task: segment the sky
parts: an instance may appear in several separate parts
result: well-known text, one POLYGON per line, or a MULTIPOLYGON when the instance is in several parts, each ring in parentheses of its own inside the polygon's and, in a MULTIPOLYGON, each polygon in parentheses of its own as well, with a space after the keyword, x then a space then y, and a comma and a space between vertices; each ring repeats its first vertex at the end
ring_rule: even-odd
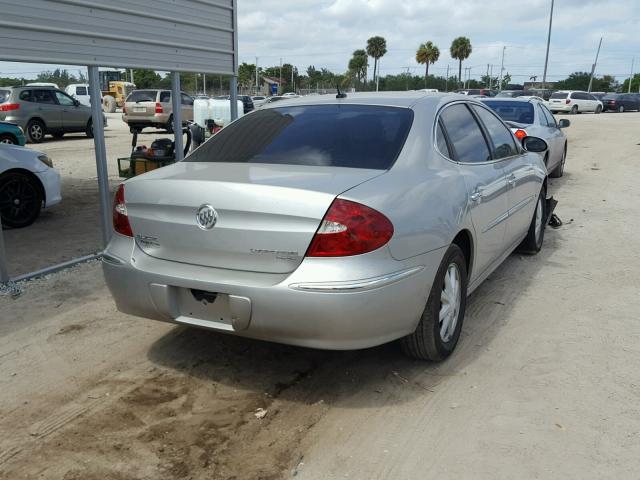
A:
MULTIPOLYGON (((452 74, 457 71, 457 61, 450 57, 449 46, 456 36, 467 36, 471 41, 474 50, 462 67, 471 67, 470 78, 478 78, 487 72, 487 64, 492 64, 495 76, 499 73, 503 46, 505 72, 511 74, 513 83, 520 83, 535 75, 542 79, 551 0, 256 0, 238 0, 239 46, 239 62, 254 63, 257 55, 260 67, 279 65, 280 60, 293 64, 303 73, 309 65, 327 68, 337 73, 344 73, 352 51, 365 47, 368 37, 379 35, 386 37, 388 52, 381 60, 380 75, 403 73, 423 74, 425 68, 415 62, 415 52, 420 43, 430 40, 438 46, 441 52, 439 61, 430 67, 430 73, 444 75, 449 65, 452 74)), ((611 74, 621 83, 630 74, 632 58, 636 57, 636 72, 640 71, 640 0, 556 0, 555 4, 547 78, 551 81, 563 79, 573 71, 590 71, 601 36, 603 40, 596 75, 611 74)), ((38 72, 58 67, 54 65, 40 65, 0 62, 0 76, 35 76, 38 72)), ((67 67, 73 73, 79 67, 67 67)))

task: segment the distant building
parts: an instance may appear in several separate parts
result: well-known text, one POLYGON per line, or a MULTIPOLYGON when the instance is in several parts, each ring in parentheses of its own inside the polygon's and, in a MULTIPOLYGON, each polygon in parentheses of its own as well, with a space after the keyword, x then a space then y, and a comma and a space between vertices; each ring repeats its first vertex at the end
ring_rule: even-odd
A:
POLYGON ((261 93, 265 95, 277 94, 279 92, 283 92, 281 87, 287 84, 286 80, 283 78, 281 84, 279 78, 270 77, 266 76, 262 76, 262 88, 261 93), (275 88, 275 93, 273 92, 275 88))
POLYGON ((524 85, 524 90, 535 89, 555 89, 555 82, 545 82, 547 83, 539 82, 524 82, 523 87, 524 85))

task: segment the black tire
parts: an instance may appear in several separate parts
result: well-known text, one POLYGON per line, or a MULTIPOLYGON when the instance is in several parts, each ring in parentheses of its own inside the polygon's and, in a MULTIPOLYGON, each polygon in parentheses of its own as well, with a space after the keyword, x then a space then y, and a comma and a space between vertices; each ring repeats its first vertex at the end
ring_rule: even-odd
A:
POLYGON ((51 135, 56 139, 62 139, 64 136, 65 132, 56 132, 51 135))
POLYGON ((467 274, 466 261, 462 249, 453 243, 447 250, 436 274, 423 314, 415 331, 408 336, 401 339, 401 347, 405 354, 417 359, 433 361, 441 361, 448 357, 454 350, 459 339, 465 312, 467 288, 467 274), (442 323, 439 318, 443 304, 442 299, 446 285, 445 278, 453 265, 459 274, 459 296, 456 300, 457 305, 454 309, 453 315, 457 315, 453 329, 444 339, 441 333, 442 323))
POLYGON ((37 119, 33 119, 28 122, 26 127, 26 131, 27 139, 32 143, 40 143, 44 140, 46 133, 46 126, 42 121, 37 119))
POLYGON ((89 119, 86 126, 85 133, 88 138, 92 138, 94 137, 93 128, 92 119, 89 119))
POLYGON ((595 112, 593 113, 597 114, 600 114, 602 111, 602 106, 598 105, 596 108, 595 112))
POLYGON ((19 143, 15 136, 14 136, 10 134, 3 134, 1 135, 0 136, 0 144, 4 144, 19 145, 19 143))
POLYGON ((32 224, 39 215, 42 205, 42 191, 36 180, 27 174, 20 172, 8 172, 0 176, 0 217, 3 226, 15 228, 21 228, 32 224))
POLYGON ((546 192, 543 186, 539 195, 534 212, 533 216, 527 235, 519 247, 518 250, 524 253, 535 254, 541 250, 544 238, 546 213, 546 192), (540 227, 537 232, 536 226, 538 215, 540 215, 540 227), (537 211, 539 207, 541 211, 537 211))
POLYGON ((173 115, 171 114, 166 125, 165 124, 165 129, 167 132, 168 133, 173 133, 173 115))
POLYGON ((624 113, 625 110, 624 105, 619 105, 617 109, 617 112, 620 113, 624 113))
POLYGON ((573 115, 579 113, 578 105, 574 105, 571 109, 569 113, 573 115))
POLYGON ((555 178, 559 178, 563 176, 566 159, 567 149, 567 145, 565 144, 561 161, 557 167, 549 174, 550 177, 555 178))

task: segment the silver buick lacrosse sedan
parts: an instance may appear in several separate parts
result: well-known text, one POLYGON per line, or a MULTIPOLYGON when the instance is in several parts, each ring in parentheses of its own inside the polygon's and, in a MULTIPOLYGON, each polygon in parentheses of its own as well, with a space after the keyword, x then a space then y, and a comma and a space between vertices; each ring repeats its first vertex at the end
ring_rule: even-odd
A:
POLYGON ((466 298, 516 247, 533 254, 541 249, 546 218, 546 169, 540 154, 548 145, 536 136, 518 140, 491 109, 474 99, 453 95, 404 92, 327 95, 280 101, 231 123, 179 163, 130 179, 118 187, 113 208, 114 234, 103 256, 104 275, 120 311, 137 316, 277 342, 324 349, 360 349, 399 339, 406 354, 434 361, 445 359, 455 349, 464 319, 466 298))

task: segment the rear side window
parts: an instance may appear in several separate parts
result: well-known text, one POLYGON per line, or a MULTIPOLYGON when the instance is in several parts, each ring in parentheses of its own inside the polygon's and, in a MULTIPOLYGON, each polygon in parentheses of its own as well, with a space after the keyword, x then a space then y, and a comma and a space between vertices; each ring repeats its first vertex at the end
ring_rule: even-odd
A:
POLYGON ((566 99, 567 97, 567 93, 565 92, 556 92, 551 94, 550 99, 566 99))
POLYGON ((488 100, 482 102, 489 107, 500 116, 503 120, 527 124, 532 124, 534 121, 534 109, 532 104, 528 102, 516 101, 492 101, 488 100))
POLYGON ((164 92, 160 92, 159 102, 164 103, 170 103, 171 101, 171 92, 165 91, 164 92))
POLYGON ((35 101, 36 103, 47 104, 56 104, 52 91, 48 90, 32 90, 32 100, 30 101, 35 101))
POLYGON ((516 155, 518 152, 512 133, 496 116, 484 108, 473 105, 472 107, 477 114, 487 130, 493 147, 493 159, 499 159, 516 155))
POLYGON ((4 103, 4 102, 8 101, 11 91, 9 90, 0 90, 0 103, 4 103))
POLYGON ((413 112, 405 108, 360 105, 316 105, 285 107, 258 111, 242 118, 220 131, 185 160, 192 162, 218 162, 278 164, 361 168, 387 170, 393 165, 403 146, 412 124, 413 112))
POLYGON ((471 163, 479 163, 492 160, 491 155, 483 134, 477 122, 465 105, 461 104, 455 104, 445 109, 441 115, 442 122, 454 149, 455 159, 460 162, 471 163))
POLYGON ((451 158, 452 156, 448 146, 441 122, 439 121, 437 125, 436 132, 436 141, 439 152, 448 158, 451 158))
POLYGON ((132 92, 129 96, 126 101, 129 102, 156 102, 157 91, 153 90, 139 90, 132 92))
POLYGON ((84 96, 88 95, 87 88, 83 86, 80 86, 76 87, 76 95, 79 95, 84 96))

